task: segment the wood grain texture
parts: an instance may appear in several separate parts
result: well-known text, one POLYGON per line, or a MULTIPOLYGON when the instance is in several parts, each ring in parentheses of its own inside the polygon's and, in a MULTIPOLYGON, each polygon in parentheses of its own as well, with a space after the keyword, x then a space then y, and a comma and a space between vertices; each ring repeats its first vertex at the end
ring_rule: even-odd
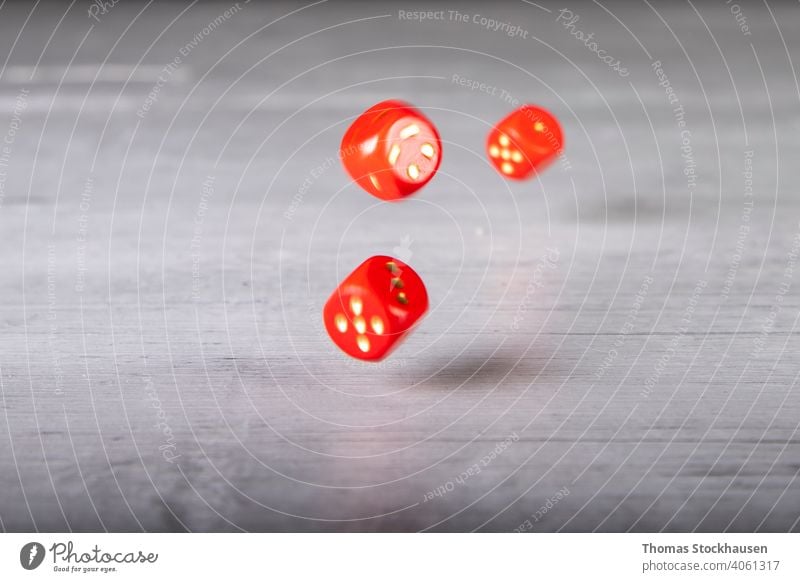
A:
POLYGON ((445 19, 420 23, 401 18, 405 3, 328 2, 320 4, 202 4, 121 2, 95 22, 81 8, 42 3, 31 16, 25 2, 0 8, 1 102, 0 139, 13 129, 0 198, 0 407, 0 528, 6 531, 408 531, 690 531, 796 531, 800 529, 800 394, 797 390, 800 234, 796 163, 800 153, 796 64, 800 23, 796 3, 747 4, 748 36, 724 3, 573 3, 574 28, 557 21, 562 4, 431 4, 445 19), (433 305, 425 322, 389 360, 373 366, 349 360, 330 344, 320 320, 321 306, 338 281, 368 255, 401 254, 425 279, 433 305), (441 172, 419 195, 399 204, 380 203, 350 184, 336 157, 341 135, 355 114, 384 98, 407 98, 434 119, 445 141, 441 172), (506 183, 488 165, 482 147, 488 128, 512 108, 505 95, 546 105, 564 122, 567 158, 530 183, 506 183), (620 77, 572 33, 593 33, 600 48, 621 61, 630 74, 620 77), (480 16, 510 25, 492 32, 480 16), (461 78, 486 84, 483 90, 464 88, 461 78), (457 8, 469 22, 449 17, 457 8))

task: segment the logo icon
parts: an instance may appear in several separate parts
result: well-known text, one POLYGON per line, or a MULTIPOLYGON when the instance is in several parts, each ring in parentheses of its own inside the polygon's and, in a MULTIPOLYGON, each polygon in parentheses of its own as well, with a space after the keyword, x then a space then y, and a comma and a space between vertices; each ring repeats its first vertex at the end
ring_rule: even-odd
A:
POLYGON ((30 542, 23 546, 20 552, 20 562, 23 568, 27 570, 32 570, 40 566, 44 559, 45 555, 45 549, 42 544, 35 542, 30 542))
POLYGON ((410 247, 413 241, 409 235, 404 235, 401 240, 399 245, 394 247, 393 250, 394 256, 404 263, 408 263, 413 253, 410 247))

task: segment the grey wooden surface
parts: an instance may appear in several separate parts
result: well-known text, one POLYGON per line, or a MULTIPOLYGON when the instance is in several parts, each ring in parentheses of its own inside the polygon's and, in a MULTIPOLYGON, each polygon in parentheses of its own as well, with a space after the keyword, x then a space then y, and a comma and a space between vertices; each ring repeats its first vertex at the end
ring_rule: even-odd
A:
POLYGON ((787 531, 800 529, 800 405, 798 347, 800 218, 798 198, 800 7, 794 2, 743 3, 737 15, 724 2, 424 4, 424 8, 461 11, 469 20, 409 21, 399 15, 422 4, 324 2, 311 4, 140 3, 124 1, 92 20, 84 3, 3 3, 0 7, 0 138, 12 137, 0 172, 0 530, 221 531, 510 531, 787 531), (377 366, 350 361, 333 347, 320 324, 321 306, 339 279, 367 256, 384 253, 404 257, 425 279, 433 304, 427 319, 392 358, 377 366), (403 98, 426 110, 445 139, 442 171, 419 195, 400 204, 383 204, 352 186, 335 158, 341 135, 353 115, 384 98, 403 98), (482 145, 489 126, 513 108, 504 96, 545 105, 564 122, 567 158, 534 182, 506 183, 487 165, 482 145), (605 64, 574 32, 588 34, 629 73, 624 77, 605 64), (580 17, 569 28, 557 20, 563 7, 580 17), (487 84, 473 91, 454 81, 453 75, 487 84), (490 30, 481 16, 520 27, 490 30))

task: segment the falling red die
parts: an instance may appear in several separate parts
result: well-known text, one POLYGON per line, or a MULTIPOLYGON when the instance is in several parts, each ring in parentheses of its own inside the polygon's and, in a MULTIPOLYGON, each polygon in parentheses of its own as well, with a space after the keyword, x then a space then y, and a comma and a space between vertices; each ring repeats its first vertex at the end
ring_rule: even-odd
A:
POLYGON ((533 105, 524 105, 510 114, 493 127, 487 139, 487 151, 490 161, 503 176, 519 180, 526 179, 544 168, 559 155, 563 147, 563 134, 559 123, 548 111, 533 105))
POLYGON ((421 277, 407 265, 396 259, 386 256, 375 256, 366 260, 344 279, 327 301, 323 310, 324 325, 333 342, 345 353, 359 359, 376 361, 384 358, 401 343, 418 320, 426 313, 428 306, 427 292, 421 277))
POLYGON ((411 195, 431 180, 438 168, 441 160, 441 143, 437 130, 431 121, 410 104, 397 100, 388 100, 374 105, 359 116, 347 130, 342 140, 340 156, 347 172, 364 190, 383 200, 397 200, 411 195))

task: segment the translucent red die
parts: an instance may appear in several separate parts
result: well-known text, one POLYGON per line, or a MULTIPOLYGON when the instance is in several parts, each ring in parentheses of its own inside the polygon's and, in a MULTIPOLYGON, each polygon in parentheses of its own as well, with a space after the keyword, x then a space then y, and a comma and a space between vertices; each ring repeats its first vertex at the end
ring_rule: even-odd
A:
POLYGON ((340 157, 347 172, 364 190, 383 200, 399 200, 414 193, 431 180, 438 168, 441 160, 441 140, 433 123, 412 105, 398 100, 388 100, 374 105, 360 115, 346 131, 341 144, 340 157))
POLYGON ((388 256, 375 256, 366 260, 344 279, 326 302, 323 312, 324 325, 333 342, 347 354, 358 359, 376 361, 384 358, 403 341, 407 334, 426 312, 428 308, 428 296, 423 281, 415 271, 400 261, 388 256))
POLYGON ((541 108, 534 105, 524 105, 503 119, 493 127, 488 136, 486 147, 490 161, 503 176, 520 180, 525 179, 542 170, 559 155, 563 147, 563 133, 560 125, 553 115, 541 108))

